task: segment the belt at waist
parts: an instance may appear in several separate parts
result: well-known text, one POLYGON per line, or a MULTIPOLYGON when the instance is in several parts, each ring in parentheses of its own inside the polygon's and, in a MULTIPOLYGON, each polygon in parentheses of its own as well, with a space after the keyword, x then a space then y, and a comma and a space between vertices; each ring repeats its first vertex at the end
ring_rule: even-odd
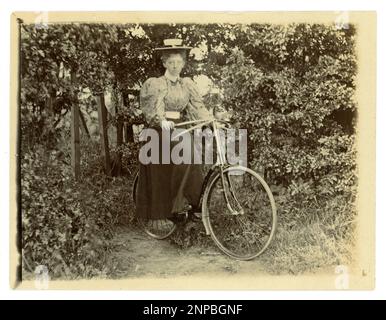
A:
POLYGON ((181 112, 177 111, 165 111, 165 117, 168 119, 180 119, 181 117, 181 112))

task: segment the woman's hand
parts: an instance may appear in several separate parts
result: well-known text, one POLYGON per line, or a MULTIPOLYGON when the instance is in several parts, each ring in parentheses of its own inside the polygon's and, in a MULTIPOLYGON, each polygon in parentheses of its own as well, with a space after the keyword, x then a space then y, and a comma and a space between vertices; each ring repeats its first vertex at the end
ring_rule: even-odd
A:
POLYGON ((172 121, 164 120, 161 122, 161 126, 162 130, 172 130, 174 127, 174 122, 172 121))

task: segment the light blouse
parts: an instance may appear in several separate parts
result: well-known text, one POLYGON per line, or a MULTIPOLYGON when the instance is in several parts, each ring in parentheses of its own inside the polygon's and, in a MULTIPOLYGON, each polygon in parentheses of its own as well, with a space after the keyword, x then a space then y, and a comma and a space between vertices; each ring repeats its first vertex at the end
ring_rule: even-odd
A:
POLYGON ((143 85, 140 92, 140 106, 145 118, 149 125, 154 126, 160 126, 162 121, 166 120, 165 113, 167 111, 177 111, 181 112, 185 121, 203 119, 214 117, 213 116, 210 111, 206 108, 196 85, 193 80, 187 77, 181 78, 177 78, 175 82, 164 75, 157 78, 153 77, 146 80, 143 85))

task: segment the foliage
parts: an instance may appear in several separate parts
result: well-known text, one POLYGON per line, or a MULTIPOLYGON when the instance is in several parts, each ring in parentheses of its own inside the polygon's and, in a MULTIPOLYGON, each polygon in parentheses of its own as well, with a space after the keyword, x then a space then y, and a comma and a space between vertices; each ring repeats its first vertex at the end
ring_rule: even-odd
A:
POLYGON ((122 195, 130 195, 130 185, 126 179, 122 178, 111 179, 102 174, 84 175, 80 181, 74 181, 69 167, 63 164, 64 156, 55 151, 48 154, 42 147, 38 146, 34 153, 27 153, 23 155, 22 166, 22 182, 21 186, 22 198, 22 224, 23 258, 27 261, 24 267, 33 269, 39 265, 46 265, 52 278, 63 276, 70 278, 79 277, 105 276, 114 271, 114 261, 109 261, 109 254, 113 249, 110 242, 115 226, 120 223, 131 223, 133 217, 131 208, 130 197, 122 197, 122 195))
POLYGON ((287 186, 300 180, 304 180, 314 184, 318 193, 352 193, 351 189, 355 184, 355 142, 353 134, 356 125, 351 120, 356 108, 353 96, 355 90, 354 79, 356 72, 354 50, 353 27, 346 30, 337 30, 333 27, 322 25, 311 25, 268 26, 252 25, 241 32, 247 42, 243 44, 243 48, 232 50, 222 71, 223 76, 221 84, 224 90, 227 107, 236 111, 240 123, 247 127, 249 134, 249 157, 251 166, 255 167, 262 166, 269 174, 270 181, 275 184, 279 183, 287 186), (341 110, 346 111, 345 116, 349 121, 347 127, 335 113, 341 110))
MULTIPOLYGON (((355 78, 357 69, 355 51, 355 26, 349 25, 343 29, 328 25, 298 23, 285 25, 261 24, 177 24, 164 25, 152 24, 57 24, 44 28, 33 25, 23 25, 21 47, 21 132, 23 246, 25 259, 32 264, 48 264, 55 274, 80 274, 89 276, 108 272, 104 267, 106 251, 110 250, 108 240, 116 223, 131 222, 130 205, 121 194, 129 194, 130 184, 126 177, 110 178, 104 176, 97 141, 81 139, 82 147, 81 179, 76 183, 70 176, 69 137, 62 123, 76 103, 89 113, 96 111, 95 96, 109 92, 113 98, 109 116, 109 125, 121 128, 122 124, 140 124, 143 119, 138 109, 136 93, 146 78, 159 75, 163 68, 154 56, 154 47, 162 44, 163 38, 182 37, 187 44, 197 48, 190 57, 184 76, 208 76, 219 93, 204 97, 210 107, 220 105, 234 114, 234 125, 248 129, 248 162, 251 167, 262 173, 274 190, 279 205, 280 227, 278 246, 273 251, 278 268, 288 269, 280 256, 293 255, 297 260, 290 263, 298 263, 305 257, 292 251, 289 241, 296 241, 296 233, 310 239, 315 245, 310 252, 317 251, 322 238, 315 238, 315 233, 326 234, 333 248, 339 248, 339 242, 348 240, 353 231, 354 210, 357 179, 355 137, 356 125, 355 78)), ((114 158, 122 159, 122 174, 133 175, 138 145, 132 131, 128 142, 110 146, 114 158)), ((176 234, 172 241, 184 247, 205 242, 202 230, 193 226, 176 234)), ((306 270, 310 264, 305 263, 299 270, 306 270)), ((318 258, 332 261, 330 255, 318 258)))

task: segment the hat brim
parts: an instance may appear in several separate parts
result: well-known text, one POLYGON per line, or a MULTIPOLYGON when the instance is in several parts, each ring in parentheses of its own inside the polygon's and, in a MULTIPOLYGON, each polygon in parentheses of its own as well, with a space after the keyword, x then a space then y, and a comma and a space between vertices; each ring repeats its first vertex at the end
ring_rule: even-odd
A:
POLYGON ((185 47, 160 47, 153 49, 156 51, 188 51, 194 48, 190 47, 187 47, 183 46, 185 47))

